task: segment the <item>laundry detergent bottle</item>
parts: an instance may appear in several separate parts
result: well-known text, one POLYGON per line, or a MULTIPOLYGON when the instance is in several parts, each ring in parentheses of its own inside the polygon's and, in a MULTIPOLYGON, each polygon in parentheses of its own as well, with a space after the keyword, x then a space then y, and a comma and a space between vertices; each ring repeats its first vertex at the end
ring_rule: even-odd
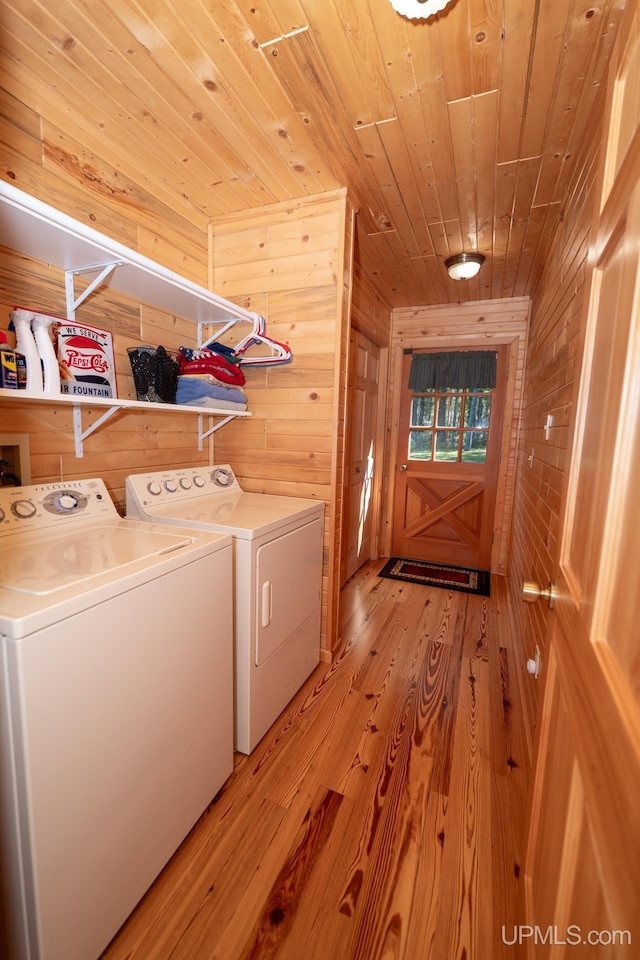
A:
POLYGON ((26 370, 26 391, 33 393, 43 393, 44 389, 40 357, 31 327, 32 312, 19 308, 10 312, 10 318, 16 333, 16 352, 20 354, 25 358, 26 370))
POLYGON ((60 394, 60 379, 58 362, 52 340, 50 327, 56 322, 58 318, 43 314, 33 313, 31 323, 33 334, 44 374, 44 392, 48 394, 60 394))

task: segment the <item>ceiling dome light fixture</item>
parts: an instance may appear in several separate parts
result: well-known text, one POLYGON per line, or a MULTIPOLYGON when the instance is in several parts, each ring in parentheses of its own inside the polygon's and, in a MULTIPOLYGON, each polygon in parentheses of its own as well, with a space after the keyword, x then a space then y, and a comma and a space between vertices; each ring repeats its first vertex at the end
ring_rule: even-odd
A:
POLYGON ((390 0, 392 7, 399 13, 411 19, 426 19, 434 15, 444 9, 451 0, 390 0))
POLYGON ((450 277, 454 280, 467 280, 476 276, 485 260, 484 254, 476 253, 462 253, 445 259, 445 265, 448 271, 450 277))

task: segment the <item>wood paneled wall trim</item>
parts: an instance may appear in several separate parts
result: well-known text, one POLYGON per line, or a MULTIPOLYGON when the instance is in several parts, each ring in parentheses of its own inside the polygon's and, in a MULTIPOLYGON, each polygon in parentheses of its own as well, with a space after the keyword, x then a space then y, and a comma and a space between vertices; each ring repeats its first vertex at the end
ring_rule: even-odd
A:
POLYGON ((385 514, 383 521, 383 553, 390 556, 395 482, 394 458, 397 444, 401 387, 402 356, 404 349, 434 347, 453 349, 460 347, 484 348, 506 344, 509 349, 507 390, 503 428, 494 529, 494 542, 491 564, 492 573, 507 574, 508 556, 515 482, 520 411, 522 400, 530 306, 529 297, 511 299, 395 310, 392 315, 389 384, 390 405, 387 420, 387 438, 385 514))

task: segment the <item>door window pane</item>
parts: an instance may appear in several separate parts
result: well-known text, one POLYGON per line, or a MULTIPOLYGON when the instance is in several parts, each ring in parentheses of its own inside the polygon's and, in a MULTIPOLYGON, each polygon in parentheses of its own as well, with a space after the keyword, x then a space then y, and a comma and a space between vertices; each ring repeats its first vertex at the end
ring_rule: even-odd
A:
POLYGON ((432 459, 433 430, 411 430, 409 437, 409 459, 432 459))
POLYGON ((437 416, 437 426, 456 428, 460 426, 460 421, 462 405, 462 400, 461 396, 442 396, 438 399, 437 416))
POLYGON ((435 436, 435 449, 433 459, 437 461, 458 461, 459 432, 456 430, 437 430, 435 436))
POLYGON ((491 401, 491 396, 474 394, 476 395, 466 396, 465 409, 464 426, 468 427, 488 429, 489 424, 491 401))
POLYGON ((411 410, 411 427, 428 427, 433 426, 435 400, 433 395, 418 395, 413 398, 411 410))
POLYGON ((462 462, 486 462, 488 432, 484 431, 464 431, 461 458, 462 462))

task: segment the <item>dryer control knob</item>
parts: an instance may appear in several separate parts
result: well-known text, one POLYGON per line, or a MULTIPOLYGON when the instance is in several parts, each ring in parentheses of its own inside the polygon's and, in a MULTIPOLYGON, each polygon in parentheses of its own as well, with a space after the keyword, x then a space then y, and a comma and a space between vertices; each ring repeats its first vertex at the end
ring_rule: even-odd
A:
POLYGON ((156 481, 151 481, 147 486, 147 490, 151 495, 156 496, 160 494, 162 490, 160 484, 156 481))
POLYGON ((164 487, 167 492, 171 493, 176 492, 178 488, 177 484, 175 480, 168 480, 164 482, 164 487))

